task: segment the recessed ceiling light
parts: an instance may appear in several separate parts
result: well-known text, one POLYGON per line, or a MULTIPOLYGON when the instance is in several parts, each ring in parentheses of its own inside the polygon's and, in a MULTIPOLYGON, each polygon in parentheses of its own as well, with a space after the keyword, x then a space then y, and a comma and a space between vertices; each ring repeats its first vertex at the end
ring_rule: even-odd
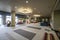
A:
POLYGON ((34 8, 35 10, 37 9, 35 8, 34 8))
POLYGON ((17 8, 17 6, 14 7, 17 8))
POLYGON ((25 2, 28 3, 28 1, 25 2))
POLYGON ((39 13, 40 13, 40 12, 39 11, 39 13))

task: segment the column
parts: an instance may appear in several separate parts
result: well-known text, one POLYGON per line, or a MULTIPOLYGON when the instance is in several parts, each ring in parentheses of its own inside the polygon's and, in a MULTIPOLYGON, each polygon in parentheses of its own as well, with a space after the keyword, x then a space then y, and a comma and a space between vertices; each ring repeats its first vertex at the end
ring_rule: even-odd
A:
POLYGON ((15 26, 15 11, 12 11, 11 14, 11 26, 15 26))
POLYGON ((7 24, 6 23, 6 15, 3 15, 2 17, 3 21, 3 25, 7 24))

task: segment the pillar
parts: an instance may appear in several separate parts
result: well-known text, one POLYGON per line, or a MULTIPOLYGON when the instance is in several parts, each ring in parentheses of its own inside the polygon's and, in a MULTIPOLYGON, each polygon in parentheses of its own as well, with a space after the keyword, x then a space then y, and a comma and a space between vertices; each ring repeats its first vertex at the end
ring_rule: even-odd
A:
POLYGON ((12 11, 11 14, 11 26, 15 26, 15 11, 12 11))

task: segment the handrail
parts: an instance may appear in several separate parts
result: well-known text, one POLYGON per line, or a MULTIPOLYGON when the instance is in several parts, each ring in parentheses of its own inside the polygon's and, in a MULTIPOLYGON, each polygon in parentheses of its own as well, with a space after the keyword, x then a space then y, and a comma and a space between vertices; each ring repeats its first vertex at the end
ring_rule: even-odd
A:
POLYGON ((60 39, 60 31, 52 29, 54 32, 55 30, 55 32, 59 39, 60 39))

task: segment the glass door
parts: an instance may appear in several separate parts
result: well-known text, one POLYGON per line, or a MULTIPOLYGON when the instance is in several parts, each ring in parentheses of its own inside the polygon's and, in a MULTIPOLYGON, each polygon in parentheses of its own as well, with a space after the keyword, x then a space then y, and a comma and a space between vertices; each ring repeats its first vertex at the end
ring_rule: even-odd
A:
MULTIPOLYGON (((6 24, 7 22, 7 21, 11 21, 11 16, 6 16, 6 24)), ((18 17, 16 15, 15 20, 16 24, 18 21, 18 17)))
POLYGON ((2 15, 0 15, 0 25, 2 25, 2 15))
POLYGON ((18 22, 18 17, 16 15, 15 19, 16 25, 18 22))
POLYGON ((11 16, 6 16, 6 23, 9 21, 11 21, 11 16))

